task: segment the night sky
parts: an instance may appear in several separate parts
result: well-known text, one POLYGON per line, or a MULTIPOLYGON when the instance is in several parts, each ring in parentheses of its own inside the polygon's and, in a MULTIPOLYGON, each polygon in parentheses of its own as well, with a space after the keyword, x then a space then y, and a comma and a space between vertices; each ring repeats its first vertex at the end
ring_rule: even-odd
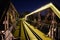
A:
POLYGON ((52 2, 60 11, 60 1, 58 0, 53 0, 55 1, 51 0, 11 0, 11 1, 14 5, 18 12, 21 13, 26 11, 30 11, 31 12, 37 9, 46 4, 52 2))

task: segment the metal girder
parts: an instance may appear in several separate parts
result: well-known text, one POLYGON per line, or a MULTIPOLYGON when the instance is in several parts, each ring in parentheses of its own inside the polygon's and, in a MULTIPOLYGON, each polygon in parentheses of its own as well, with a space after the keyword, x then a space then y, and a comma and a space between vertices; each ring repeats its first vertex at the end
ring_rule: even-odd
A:
POLYGON ((40 12, 48 8, 51 8, 56 15, 60 18, 60 13, 58 9, 51 3, 50 3, 48 4, 47 4, 34 11, 30 13, 25 16, 25 20, 27 20, 27 17, 38 12, 40 12))

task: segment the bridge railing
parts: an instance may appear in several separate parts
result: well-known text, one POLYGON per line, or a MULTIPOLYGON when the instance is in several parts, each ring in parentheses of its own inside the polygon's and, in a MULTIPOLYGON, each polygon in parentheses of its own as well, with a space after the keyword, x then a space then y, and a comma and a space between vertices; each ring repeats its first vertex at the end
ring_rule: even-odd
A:
POLYGON ((46 33, 48 36, 51 37, 52 39, 56 39, 57 36, 57 28, 58 27, 57 24, 60 24, 60 21, 59 20, 60 20, 60 13, 59 10, 52 3, 50 3, 46 5, 41 7, 42 7, 30 13, 30 14, 28 14, 25 16, 25 19, 26 21, 31 24, 30 26, 33 25, 34 27, 37 27, 38 30, 40 28, 41 29, 42 28, 43 30, 39 30, 46 33), (46 30, 46 29, 48 29, 46 30), (58 20, 57 20, 58 19, 58 20), (45 30, 45 31, 44 31, 45 30), (46 31, 46 32, 45 32, 46 31))
MULTIPOLYGON (((31 25, 25 21, 22 23, 30 29, 28 30, 32 30, 31 31, 37 39, 44 40, 53 40, 50 38, 40 31, 38 29, 34 28, 35 27, 31 25)), ((30 32, 27 30, 26 28, 27 32, 30 32)), ((31 36, 31 35, 30 34, 30 36, 31 36)), ((31 39, 32 39, 32 38, 31 37, 31 39)))

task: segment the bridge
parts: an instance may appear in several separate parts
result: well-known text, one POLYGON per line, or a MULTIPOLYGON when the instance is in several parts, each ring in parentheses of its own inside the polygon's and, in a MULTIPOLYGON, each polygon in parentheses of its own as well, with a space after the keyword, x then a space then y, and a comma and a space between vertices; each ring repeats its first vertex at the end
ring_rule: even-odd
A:
POLYGON ((18 28, 20 28, 20 30, 16 30, 16 32, 15 33, 17 33, 15 35, 17 34, 18 35, 18 31, 20 31, 19 33, 20 33, 20 37, 19 38, 20 38, 20 40, 56 40, 56 39, 59 39, 57 38, 58 36, 57 36, 57 22, 59 24, 55 17, 60 18, 60 13, 59 10, 51 3, 45 5, 45 6, 43 6, 40 8, 30 13, 30 14, 28 14, 24 18, 20 18, 20 26, 18 28), (46 15, 43 15, 44 12, 46 15), (42 16, 44 19, 42 19, 42 16), (51 18, 49 18, 50 16, 51 18), (47 14, 46 13, 47 13, 47 14), (49 18, 49 19, 48 19, 49 18), (46 21, 47 20, 47 21, 46 21))
POLYGON ((60 27, 59 23, 60 24, 58 19, 60 19, 60 11, 51 3, 47 4, 36 10, 26 15, 24 16, 26 17, 20 18, 19 19, 19 15, 15 8, 13 7, 12 2, 10 6, 10 7, 7 12, 7 16, 6 14, 5 19, 3 22, 5 29, 6 30, 2 31, 2 34, 6 35, 5 36, 5 38, 2 36, 2 40, 6 39, 4 40, 54 40, 58 39, 57 32, 57 28, 60 28, 59 25, 60 27), (11 8, 12 8, 12 9, 11 10, 11 8), (18 19, 17 20, 17 18, 18 18, 18 19))

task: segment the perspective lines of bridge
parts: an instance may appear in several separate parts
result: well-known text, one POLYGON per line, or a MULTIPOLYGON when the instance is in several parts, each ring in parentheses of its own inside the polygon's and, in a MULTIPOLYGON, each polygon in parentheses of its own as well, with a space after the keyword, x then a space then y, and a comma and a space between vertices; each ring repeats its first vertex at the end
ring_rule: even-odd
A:
POLYGON ((33 26, 31 25, 23 19, 21 21, 20 27, 19 25, 21 31, 20 36, 20 40, 53 40, 47 36, 43 33, 33 26))
POLYGON ((1 36, 1 40, 58 40, 56 39, 60 40, 60 33, 59 35, 60 31, 60 11, 51 3, 47 4, 36 10, 26 15, 23 15, 25 16, 21 18, 20 16, 19 18, 19 14, 15 8, 12 3, 10 3, 9 8, 3 11, 2 17, 0 19, 1 19, 0 22, 2 27, 4 27, 4 30, 1 30, 0 34, 1 36))
POLYGON ((46 5, 41 7, 41 8, 38 9, 26 15, 25 16, 24 18, 20 18, 20 29, 21 31, 20 36, 20 40, 54 40, 58 39, 59 40, 59 36, 57 36, 57 29, 59 33, 59 29, 56 28, 59 28, 59 20, 58 20, 60 17, 60 11, 51 3, 50 3, 46 5))

